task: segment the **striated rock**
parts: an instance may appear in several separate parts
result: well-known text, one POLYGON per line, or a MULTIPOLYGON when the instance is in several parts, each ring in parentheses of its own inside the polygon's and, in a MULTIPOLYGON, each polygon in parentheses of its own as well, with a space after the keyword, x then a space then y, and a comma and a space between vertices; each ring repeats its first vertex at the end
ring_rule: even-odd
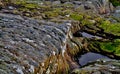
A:
POLYGON ((87 74, 85 73, 90 74, 92 73, 93 74, 103 74, 101 73, 106 74, 115 74, 113 73, 118 74, 120 73, 120 61, 114 60, 109 60, 111 59, 107 60, 109 59, 105 60, 107 59, 101 59, 99 60, 98 60, 94 62, 92 62, 86 66, 82 67, 84 68, 79 69, 75 69, 72 74, 87 74))
MULTIPOLYGON (((119 60, 119 43, 120 41, 114 41, 112 44, 109 39, 119 38, 120 37, 119 26, 120 28, 119 23, 115 24, 109 22, 111 21, 107 21, 98 17, 96 12, 104 5, 104 1, 102 0, 95 0, 96 4, 95 5, 93 1, 86 1, 82 2, 78 1, 80 3, 75 3, 76 1, 71 2, 73 1, 68 2, 65 1, 63 5, 61 4, 59 5, 60 1, 56 1, 50 0, 53 2, 47 1, 41 2, 40 6, 28 3, 22 4, 24 8, 20 10, 20 15, 23 15, 23 17, 22 17, 18 15, 10 15, 14 14, 12 10, 17 9, 12 7, 12 8, 8 6, 8 10, 6 9, 1 13, 0 14, 0 67, 0 73, 7 74, 7 73, 12 74, 28 74, 32 73, 39 74, 47 74, 51 73, 56 74, 69 74, 73 69, 78 68, 79 68, 79 65, 75 62, 78 61, 78 55, 91 51, 94 52, 104 53, 104 51, 100 51, 105 48, 106 54, 109 58, 110 57, 114 58, 114 54, 119 60), (32 17, 33 18, 46 19, 44 20, 37 20, 25 17, 24 16, 32 17), (109 50, 107 46, 112 46, 113 44, 115 52, 113 50, 109 50), (5 12, 7 13, 11 13, 12 14, 1 14, 5 12), (109 54, 106 50, 108 50, 112 53, 109 54), (56 7, 52 6, 52 3, 55 4, 56 7), (65 21, 67 20, 75 20, 73 21, 65 21), (82 32, 78 33, 79 29, 82 32), (55 21, 53 22, 48 22, 50 21, 55 21), (102 49, 100 50, 100 45, 102 49), (86 15, 86 13, 88 14, 90 15, 86 15), (36 9, 33 11, 31 10, 36 9), (95 12, 95 14, 92 13, 95 12), (117 44, 117 49, 116 47, 117 44)), ((100 14, 106 13, 110 13, 111 11, 110 6, 108 1, 106 0, 105 3, 105 7, 102 8, 104 9, 99 11, 100 14)), ((94 66, 96 69, 96 64, 93 64, 93 68, 90 72, 90 74, 92 70, 95 74, 100 73, 102 72, 98 69, 94 71, 94 66)), ((109 67, 104 70, 101 71, 104 73, 112 73, 108 71, 110 70, 104 71, 107 69, 111 67, 109 67)), ((118 63, 118 61, 116 60, 113 62, 118 63)), ((115 67, 116 70, 117 68, 119 64, 115 67)), ((82 72, 86 73, 86 70, 82 72)), ((109 63, 106 64, 109 65, 109 63)))
POLYGON ((60 54, 62 51, 62 55, 63 57, 65 50, 66 52, 66 46, 65 48, 67 36, 71 25, 66 23, 59 24, 51 23, 53 22, 48 23, 44 21, 38 21, 34 20, 20 17, 20 19, 17 16, 13 15, 10 17, 6 14, 2 14, 4 15, 0 15, 1 20, 0 21, 0 54, 1 52, 0 57, 1 57, 0 60, 1 65, 0 66, 0 73, 5 74, 13 74, 17 73, 22 74, 29 74, 34 72, 34 68, 37 67, 40 62, 45 62, 43 61, 49 57, 49 56, 56 55, 60 54), (18 18, 15 18, 16 17, 18 18), (21 19, 22 18, 22 21, 21 19))

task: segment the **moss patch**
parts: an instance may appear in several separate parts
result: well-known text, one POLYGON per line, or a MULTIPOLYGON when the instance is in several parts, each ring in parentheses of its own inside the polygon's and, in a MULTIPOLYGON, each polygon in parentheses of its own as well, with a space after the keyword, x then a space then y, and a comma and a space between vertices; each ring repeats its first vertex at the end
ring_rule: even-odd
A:
POLYGON ((108 52, 114 53, 114 55, 120 56, 120 39, 116 39, 112 42, 98 42, 98 43, 100 46, 101 50, 108 52))
POLYGON ((120 0, 110 0, 110 3, 111 1, 113 5, 116 6, 120 6, 120 0))
POLYGON ((104 28, 104 32, 110 33, 114 35, 120 36, 120 23, 111 23, 108 21, 104 21, 100 23, 102 24, 99 25, 103 30, 104 28))
POLYGON ((77 13, 72 13, 70 16, 72 19, 77 20, 79 21, 83 19, 83 15, 81 15, 77 13))

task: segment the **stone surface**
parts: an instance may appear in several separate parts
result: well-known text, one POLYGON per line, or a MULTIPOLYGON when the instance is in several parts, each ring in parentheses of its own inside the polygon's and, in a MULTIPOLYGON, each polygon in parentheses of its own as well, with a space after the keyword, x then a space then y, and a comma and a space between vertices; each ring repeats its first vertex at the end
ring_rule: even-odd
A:
POLYGON ((120 61, 114 60, 112 60, 108 59, 110 60, 106 59, 101 59, 99 60, 98 60, 95 62, 89 64, 80 69, 75 69, 73 72, 73 74, 87 74, 85 73, 90 74, 92 73, 93 74, 99 74, 103 73, 104 74, 115 74, 113 73, 118 74, 120 73, 120 61))
MULTIPOLYGON (((71 71, 76 68, 79 68, 79 65, 75 62, 78 61, 78 55, 81 55, 88 52, 95 52, 102 53, 109 57, 113 58, 118 59, 120 58, 119 49, 119 40, 120 36, 119 29, 119 23, 117 23, 115 27, 114 25, 116 24, 111 23, 108 18, 111 13, 112 8, 113 9, 111 4, 106 0, 88 0, 90 1, 82 0, 77 1, 69 0, 60 0, 64 3, 58 3, 61 1, 55 1, 51 0, 51 1, 38 2, 38 5, 34 4, 24 3, 19 7, 19 0, 18 2, 18 6, 16 3, 12 5, 8 6, 5 6, 8 4, 2 4, 5 5, 0 12, 0 73, 5 74, 19 74, 17 73, 24 74, 29 74, 34 72, 35 70, 35 74, 39 73, 42 74, 51 73, 55 74, 58 73, 65 74, 71 71), (99 44, 100 44, 103 43, 102 45, 106 45, 107 50, 109 50, 107 46, 111 46, 113 45, 111 52, 112 53, 102 51, 99 44), (118 38, 118 41, 114 41, 115 38, 118 38), (52 7, 52 3, 56 4, 54 8, 54 4, 52 7), (80 33, 75 33, 79 31, 80 29, 80 33), (72 20, 70 21, 65 21, 67 20, 72 20), (8 14, 3 14, 3 13, 7 13, 8 14), (105 17, 104 19, 104 15, 106 15, 105 17), (99 1, 104 1, 102 2, 99 1), (100 7, 99 5, 100 2, 100 7), (16 15, 13 14, 18 14, 16 15), (38 19, 43 19, 41 20, 38 19)), ((89 72, 89 73, 93 72, 93 74, 107 73, 111 74, 112 73, 120 73, 116 70, 119 70, 119 61, 117 60, 112 60, 108 61, 116 64, 115 65, 112 70, 111 67, 108 63, 104 63, 105 59, 104 61, 98 61, 103 63, 94 62, 87 65, 82 68, 78 69, 77 71, 84 73, 89 72)), ((117 15, 116 15, 112 17, 118 18, 117 22, 119 22, 118 12, 117 15)), ((115 14, 117 13, 113 13, 113 15, 115 14)), ((110 16, 111 20, 114 20, 111 18, 110 16)))
POLYGON ((67 37, 66 37, 68 32, 70 28, 70 25, 67 25, 67 23, 57 24, 51 22, 39 21, 31 19, 24 18, 20 17, 20 18, 14 15, 9 16, 6 14, 1 14, 0 17, 0 64, 1 62, 0 69, 0 73, 9 74, 13 74, 17 73, 22 74, 29 74, 33 72, 34 71, 34 67, 37 67, 39 63, 44 61, 45 59, 51 55, 56 55, 65 50, 64 47, 64 41, 65 41, 67 37))

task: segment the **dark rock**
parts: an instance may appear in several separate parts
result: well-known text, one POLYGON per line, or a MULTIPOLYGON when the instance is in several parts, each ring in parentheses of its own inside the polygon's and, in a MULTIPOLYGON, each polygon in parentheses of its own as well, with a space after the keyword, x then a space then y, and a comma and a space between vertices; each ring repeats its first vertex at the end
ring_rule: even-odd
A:
POLYGON ((73 1, 73 4, 77 5, 81 5, 83 3, 80 1, 73 1))

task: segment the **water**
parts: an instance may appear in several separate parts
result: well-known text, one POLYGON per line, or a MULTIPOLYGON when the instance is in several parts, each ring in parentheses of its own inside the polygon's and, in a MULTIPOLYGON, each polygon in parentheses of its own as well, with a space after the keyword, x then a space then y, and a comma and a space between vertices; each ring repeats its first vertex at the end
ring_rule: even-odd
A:
POLYGON ((79 64, 82 66, 86 65, 87 63, 95 61, 99 59, 111 59, 106 56, 96 53, 89 52, 83 55, 79 58, 79 64))
POLYGON ((81 32, 82 36, 88 38, 93 38, 102 39, 102 37, 92 35, 85 32, 81 32))

